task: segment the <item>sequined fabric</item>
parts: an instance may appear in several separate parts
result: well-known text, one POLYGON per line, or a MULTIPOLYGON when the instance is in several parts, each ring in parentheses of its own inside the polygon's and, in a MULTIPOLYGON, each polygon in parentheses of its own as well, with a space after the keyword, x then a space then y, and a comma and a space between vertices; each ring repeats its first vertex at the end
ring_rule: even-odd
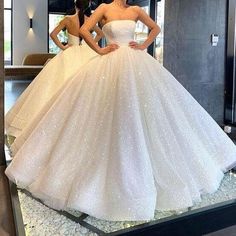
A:
POLYGON ((38 114, 44 106, 50 100, 69 78, 77 72, 80 67, 84 64, 91 58, 97 54, 84 43, 79 47, 79 38, 73 35, 68 34, 68 43, 72 46, 66 50, 61 52, 48 63, 37 77, 33 81, 20 97, 15 104, 6 115, 5 119, 5 123, 6 133, 15 137, 19 136, 23 129, 25 129, 38 114))
POLYGON ((76 209, 98 218, 110 220, 148 220, 154 217, 154 210, 176 210, 192 206, 194 202, 200 201, 202 193, 211 193, 217 190, 226 170, 236 165, 236 147, 210 116, 170 73, 153 58, 145 52, 129 48, 127 43, 133 39, 135 27, 135 22, 122 20, 108 23, 102 28, 109 43, 115 42, 121 45, 119 49, 106 55, 93 58, 72 77, 65 84, 47 104, 31 125, 27 127, 15 141, 12 147, 15 157, 6 171, 7 176, 21 187, 26 188, 50 206, 57 209, 64 209, 69 208, 76 209))

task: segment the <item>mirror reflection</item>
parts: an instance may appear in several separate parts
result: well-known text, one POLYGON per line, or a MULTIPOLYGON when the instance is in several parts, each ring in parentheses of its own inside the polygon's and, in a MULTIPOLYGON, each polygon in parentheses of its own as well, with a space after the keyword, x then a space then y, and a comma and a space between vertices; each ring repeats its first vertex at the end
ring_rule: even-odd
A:
MULTIPOLYGON (((131 1, 116 0, 107 2, 81 0, 71 1, 46 0, 39 6, 37 2, 23 5, 17 1, 4 0, 4 13, 5 113, 5 133, 7 168, 5 172, 17 193, 24 230, 28 235, 42 234, 47 235, 88 235, 95 234, 102 235, 112 233, 123 235, 132 232, 139 234, 144 228, 152 228, 154 234, 164 221, 167 225, 163 232, 171 232, 171 224, 177 220, 187 225, 187 219, 195 219, 196 224, 200 223, 199 214, 205 215, 217 208, 222 216, 224 209, 235 204, 236 194, 236 156, 234 118, 234 90, 232 86, 233 74, 229 57, 233 25, 226 17, 231 15, 226 1, 220 1, 220 7, 211 1, 188 2, 179 0, 174 2, 169 0, 131 1), (48 222, 45 227, 41 222, 48 222)), ((215 231, 224 227, 219 224, 192 230, 190 235, 198 235, 215 231)), ((184 227, 180 227, 184 236, 184 227)))

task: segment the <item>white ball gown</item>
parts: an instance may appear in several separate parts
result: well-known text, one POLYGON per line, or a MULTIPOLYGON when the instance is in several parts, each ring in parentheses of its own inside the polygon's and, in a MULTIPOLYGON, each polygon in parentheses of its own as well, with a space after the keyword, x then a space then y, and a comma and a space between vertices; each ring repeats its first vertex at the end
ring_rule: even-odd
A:
POLYGON ((5 120, 5 125, 6 133, 15 137, 19 136, 22 131, 38 114, 43 107, 56 93, 71 76, 77 72, 79 68, 89 60, 93 56, 97 55, 83 40, 81 45, 79 45, 80 41, 79 37, 72 35, 68 33, 68 42, 71 46, 71 47, 61 52, 49 62, 39 74, 27 88, 17 101, 14 106, 10 109, 6 115, 5 120))
POLYGON ((225 171, 236 165, 236 147, 211 117, 171 74, 152 57, 144 51, 135 50, 128 47, 128 42, 134 39, 135 22, 130 20, 115 20, 104 25, 103 30, 108 43, 115 42, 121 45, 119 49, 106 55, 93 58, 72 78, 68 80, 64 88, 48 104, 39 122, 19 136, 13 145, 15 156, 6 171, 7 176, 20 187, 28 189, 33 195, 41 199, 48 205, 57 209, 73 208, 98 218, 109 220, 147 220, 153 218, 155 210, 176 210, 188 207, 201 200, 201 194, 214 192, 218 188, 225 171))

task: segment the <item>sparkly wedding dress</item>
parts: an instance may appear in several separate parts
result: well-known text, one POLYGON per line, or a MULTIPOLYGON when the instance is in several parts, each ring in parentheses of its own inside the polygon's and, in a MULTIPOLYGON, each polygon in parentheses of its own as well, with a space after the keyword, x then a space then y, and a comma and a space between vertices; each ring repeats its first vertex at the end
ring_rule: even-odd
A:
POLYGON ((98 218, 110 220, 147 220, 152 218, 155 210, 176 210, 192 206, 194 202, 201 200, 201 194, 215 192, 219 186, 225 171, 236 165, 236 148, 234 144, 221 129, 210 116, 170 73, 153 58, 144 51, 135 50, 128 47, 128 42, 134 39, 135 22, 130 20, 115 20, 104 25, 103 30, 108 43, 116 42, 120 45, 119 49, 106 55, 93 58, 73 76, 47 105, 37 122, 31 127, 25 130, 15 141, 12 148, 15 155, 12 162, 6 171, 7 176, 20 187, 28 189, 33 195, 39 198, 51 207, 58 209, 73 208, 98 218))
POLYGON ((19 135, 25 127, 29 125, 32 120, 36 117, 45 104, 49 101, 71 76, 77 72, 79 68, 89 60, 93 56, 97 55, 83 40, 81 45, 79 45, 80 40, 79 37, 72 35, 68 33, 68 43, 73 46, 61 52, 48 63, 37 77, 33 81, 19 98, 14 106, 10 110, 6 115, 5 119, 5 123, 6 133, 15 137, 19 136, 19 135))

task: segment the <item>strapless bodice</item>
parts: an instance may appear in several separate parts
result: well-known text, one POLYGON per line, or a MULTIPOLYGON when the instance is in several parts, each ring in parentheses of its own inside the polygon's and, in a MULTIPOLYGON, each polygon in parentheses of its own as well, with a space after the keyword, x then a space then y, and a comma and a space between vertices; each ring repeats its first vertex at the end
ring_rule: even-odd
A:
POLYGON ((114 20, 105 24, 102 29, 105 36, 108 44, 115 43, 116 43, 119 45, 127 45, 130 41, 134 40, 134 37, 136 22, 132 20, 114 20))
POLYGON ((80 38, 69 33, 68 34, 68 44, 71 45, 79 45, 80 43, 80 38))

